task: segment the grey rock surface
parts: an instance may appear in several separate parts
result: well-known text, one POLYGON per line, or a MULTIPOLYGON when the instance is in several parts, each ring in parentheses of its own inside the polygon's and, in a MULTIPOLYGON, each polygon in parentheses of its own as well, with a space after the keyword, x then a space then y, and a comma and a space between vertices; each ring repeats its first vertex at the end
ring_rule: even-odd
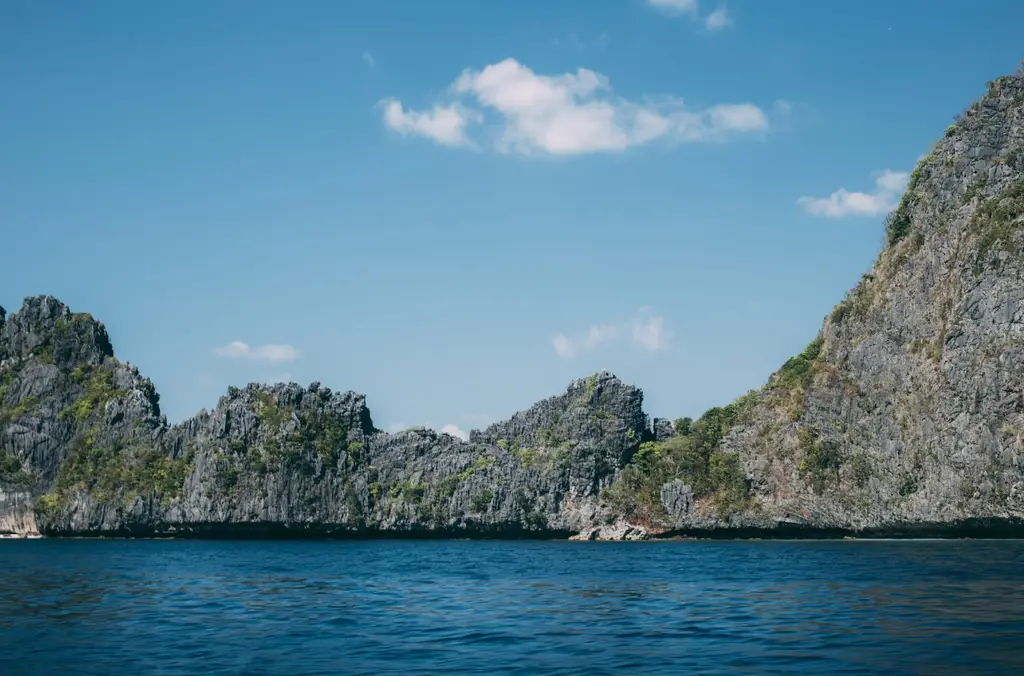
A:
POLYGON ((885 249, 869 272, 824 322, 820 355, 811 365, 806 387, 774 387, 772 382, 758 394, 753 410, 722 442, 722 449, 738 454, 755 498, 752 509, 722 517, 714 515, 708 505, 693 504, 682 510, 674 489, 662 493, 669 516, 665 525, 674 529, 771 528, 786 524, 871 531, 992 519, 1018 523, 1024 515, 1024 270, 1024 75, 1019 73, 990 83, 988 93, 961 116, 913 173, 904 201, 891 218, 890 228, 904 233, 885 249))
POLYGON ((653 441, 658 442, 664 442, 676 436, 672 422, 666 419, 660 418, 653 418, 652 423, 653 441))
POLYGON ((570 540, 587 541, 638 541, 650 539, 650 534, 647 528, 632 524, 622 519, 618 519, 614 523, 595 527, 588 528, 569 538, 570 540))

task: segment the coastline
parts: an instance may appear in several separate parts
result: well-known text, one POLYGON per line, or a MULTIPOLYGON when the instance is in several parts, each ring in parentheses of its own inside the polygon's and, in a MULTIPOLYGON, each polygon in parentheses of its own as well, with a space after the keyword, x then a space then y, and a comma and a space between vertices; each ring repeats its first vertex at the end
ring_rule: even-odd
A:
POLYGON ((634 527, 642 536, 590 537, 565 531, 489 529, 469 530, 465 529, 389 531, 351 528, 336 524, 297 524, 275 523, 245 524, 200 524, 163 528, 138 528, 113 531, 77 531, 54 533, 0 533, 0 539, 12 540, 27 539, 265 540, 455 540, 616 541, 645 542, 691 540, 696 541, 784 541, 799 540, 814 541, 837 540, 881 541, 904 540, 1024 540, 1024 520, 1012 518, 972 518, 956 522, 903 524, 882 528, 849 529, 783 524, 772 528, 679 529, 650 533, 641 527, 634 527))

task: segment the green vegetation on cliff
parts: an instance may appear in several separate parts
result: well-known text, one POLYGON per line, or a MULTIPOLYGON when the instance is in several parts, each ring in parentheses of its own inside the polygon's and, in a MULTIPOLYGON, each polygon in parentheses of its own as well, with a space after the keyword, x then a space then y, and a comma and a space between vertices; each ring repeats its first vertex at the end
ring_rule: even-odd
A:
POLYGON ((813 426, 804 426, 797 429, 797 436, 800 447, 805 456, 798 466, 800 476, 809 483, 816 492, 821 493, 829 486, 838 482, 842 458, 838 445, 834 440, 821 440, 819 430, 813 426))
POLYGON ((125 442, 117 438, 109 446, 96 442, 94 429, 74 437, 72 452, 59 469, 54 492, 41 496, 37 503, 37 509, 44 513, 60 511, 73 494, 87 491, 98 503, 126 507, 137 497, 160 500, 165 505, 180 495, 185 481, 194 467, 191 455, 175 459, 147 445, 133 441, 125 442))
MULTIPOLYGON (((716 516, 725 520, 731 515, 751 508, 750 482, 740 464, 738 454, 721 449, 721 442, 734 427, 748 422, 757 405, 782 411, 791 420, 798 420, 803 412, 803 398, 815 375, 821 369, 824 338, 820 333, 801 353, 787 360, 761 390, 751 391, 724 407, 713 407, 696 420, 681 418, 674 422, 675 436, 665 441, 644 443, 613 485, 601 494, 615 510, 627 517, 646 524, 665 523, 668 517, 661 493, 663 485, 679 480, 691 488, 694 500, 705 502, 716 516)), ((811 453, 802 472, 816 485, 823 485, 827 473, 838 467, 832 453, 833 447, 823 442, 807 443, 811 453)))
POLYGON ((743 421, 753 405, 757 394, 752 392, 727 406, 711 408, 694 423, 684 418, 676 423, 677 436, 661 443, 645 442, 611 487, 601 494, 616 511, 631 519, 648 524, 657 524, 665 521, 668 516, 661 498, 661 487, 674 480, 681 480, 691 488, 694 498, 709 500, 715 512, 723 516, 746 508, 750 503, 749 483, 739 464, 737 454, 720 450, 720 442, 733 426, 743 421))
POLYGON ((69 407, 61 412, 61 416, 70 416, 79 422, 83 422, 87 420, 93 415, 100 412, 106 404, 117 396, 118 390, 113 381, 113 372, 105 368, 98 368, 94 370, 89 367, 78 367, 70 376, 75 380, 84 384, 84 393, 69 407))
POLYGON ((1019 247, 1022 243, 1017 236, 1020 231, 1024 229, 1024 179, 1012 184, 997 195, 985 201, 977 210, 970 224, 970 228, 978 237, 978 241, 975 262, 975 271, 979 273, 990 260, 993 250, 1010 251, 1015 247, 1019 247))
POLYGON ((30 472, 23 471, 22 461, 15 456, 5 451, 0 452, 0 482, 15 486, 22 487, 31 485, 36 477, 30 472))
POLYGON ((33 396, 28 396, 11 408, 4 408, 0 403, 0 425, 5 425, 18 419, 36 410, 39 405, 39 400, 33 396))

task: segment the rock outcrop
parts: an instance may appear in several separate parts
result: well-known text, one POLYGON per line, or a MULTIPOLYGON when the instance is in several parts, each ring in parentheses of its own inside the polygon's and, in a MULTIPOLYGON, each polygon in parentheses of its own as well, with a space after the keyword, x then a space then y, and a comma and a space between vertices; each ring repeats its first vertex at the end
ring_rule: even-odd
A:
POLYGON ((820 334, 761 388, 696 420, 647 420, 640 391, 605 373, 572 383, 564 393, 481 431, 473 431, 468 442, 421 428, 390 435, 375 428, 363 395, 295 384, 231 388, 214 409, 171 427, 161 413, 155 387, 134 368, 117 360, 103 324, 47 296, 33 297, 10 317, 0 308, 0 531, 56 535, 569 537, 580 539, 635 539, 684 533, 723 536, 759 535, 1024 533, 1024 74, 990 82, 988 93, 965 112, 913 172, 903 200, 886 222, 888 244, 871 270, 825 320, 820 334))
POLYGON ((570 540, 583 541, 634 541, 651 539, 649 532, 645 527, 634 525, 620 519, 612 524, 588 528, 569 538, 570 540))

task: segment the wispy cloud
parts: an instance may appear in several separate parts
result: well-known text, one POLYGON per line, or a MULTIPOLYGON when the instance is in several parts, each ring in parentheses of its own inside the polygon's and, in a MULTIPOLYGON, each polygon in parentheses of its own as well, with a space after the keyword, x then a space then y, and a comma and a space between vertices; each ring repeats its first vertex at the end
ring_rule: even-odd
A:
POLYGON ((797 201, 809 214, 835 218, 850 216, 877 216, 885 214, 896 207, 899 199, 906 187, 909 177, 907 172, 886 169, 874 174, 875 188, 874 192, 850 192, 844 188, 840 188, 827 197, 801 197, 797 201))
POLYGON ((698 4, 697 0, 647 0, 648 5, 669 14, 677 15, 686 14, 695 14, 698 8, 698 4))
POLYGON ((782 116, 789 115, 793 110, 793 103, 784 99, 779 99, 774 101, 772 106, 775 113, 782 116))
POLYGON ((469 437, 468 433, 457 426, 453 424, 447 424, 441 427, 440 433, 447 434, 456 437, 464 441, 468 441, 469 437))
POLYGON ((633 322, 632 331, 632 339, 634 344, 650 351, 667 349, 670 336, 664 325, 664 318, 650 314, 650 309, 645 308, 633 322))
POLYGON ((618 338, 620 331, 617 325, 594 325, 582 336, 574 340, 560 333, 553 338, 553 345, 557 354, 564 358, 572 358, 583 352, 589 351, 604 343, 612 341, 618 338))
POLYGON ((559 357, 566 359, 571 359, 594 350, 604 344, 617 342, 624 338, 628 338, 633 346, 650 351, 667 349, 671 333, 665 328, 664 318, 653 314, 650 308, 642 308, 633 319, 619 323, 594 325, 588 330, 574 337, 559 332, 552 340, 552 346, 559 357))
POLYGON ((676 17, 686 16, 695 21, 700 21, 710 33, 724 29, 732 24, 732 18, 724 6, 720 6, 702 18, 699 11, 698 0, 647 0, 647 4, 665 14, 676 17))
POLYGON ((273 375, 272 375, 267 378, 265 382, 269 384, 286 383, 294 382, 294 377, 292 373, 288 372, 285 372, 273 375))
POLYGON ((704 20, 705 27, 710 31, 716 31, 721 30, 731 25, 732 20, 725 7, 721 7, 706 16, 704 20))
POLYGON ((299 358, 299 351, 291 345, 283 344, 269 344, 261 346, 251 346, 241 341, 233 341, 224 346, 215 348, 213 352, 219 356, 228 358, 272 362, 291 361, 299 358))
POLYGON ((361 58, 370 68, 374 68, 376 63, 374 58, 372 54, 368 51, 363 50, 361 58))
POLYGON ((602 32, 591 40, 580 36, 575 33, 571 33, 566 40, 555 38, 551 40, 551 45, 556 48, 561 48, 564 44, 579 52, 585 52, 591 49, 603 50, 607 48, 609 40, 607 32, 602 32))
POLYGON ((406 110, 400 101, 392 99, 383 100, 385 125, 401 133, 425 136, 445 145, 471 147, 478 145, 470 140, 469 130, 490 121, 492 134, 486 144, 499 151, 523 154, 577 155, 598 152, 619 151, 657 141, 674 142, 710 142, 767 130, 770 120, 761 108, 749 102, 717 104, 702 110, 689 110, 681 99, 669 96, 637 102, 614 96, 608 78, 598 73, 581 67, 574 73, 541 76, 514 59, 509 58, 479 70, 465 70, 448 89, 448 97, 462 100, 441 102, 424 111, 406 110))
POLYGON ((428 421, 419 425, 412 425, 402 422, 394 422, 387 426, 387 431, 393 434, 415 427, 424 427, 445 434, 450 434, 465 441, 469 441, 469 433, 465 430, 457 425, 449 424, 438 427, 428 420, 428 421))
MULTIPOLYGON (((420 427, 434 430, 443 434, 447 434, 465 441, 469 440, 469 433, 456 425, 452 424, 445 424, 438 429, 432 422, 428 421, 418 426, 411 426, 414 427, 420 427)), ((391 433, 397 433, 409 429, 411 427, 404 422, 392 422, 386 429, 391 433)))

